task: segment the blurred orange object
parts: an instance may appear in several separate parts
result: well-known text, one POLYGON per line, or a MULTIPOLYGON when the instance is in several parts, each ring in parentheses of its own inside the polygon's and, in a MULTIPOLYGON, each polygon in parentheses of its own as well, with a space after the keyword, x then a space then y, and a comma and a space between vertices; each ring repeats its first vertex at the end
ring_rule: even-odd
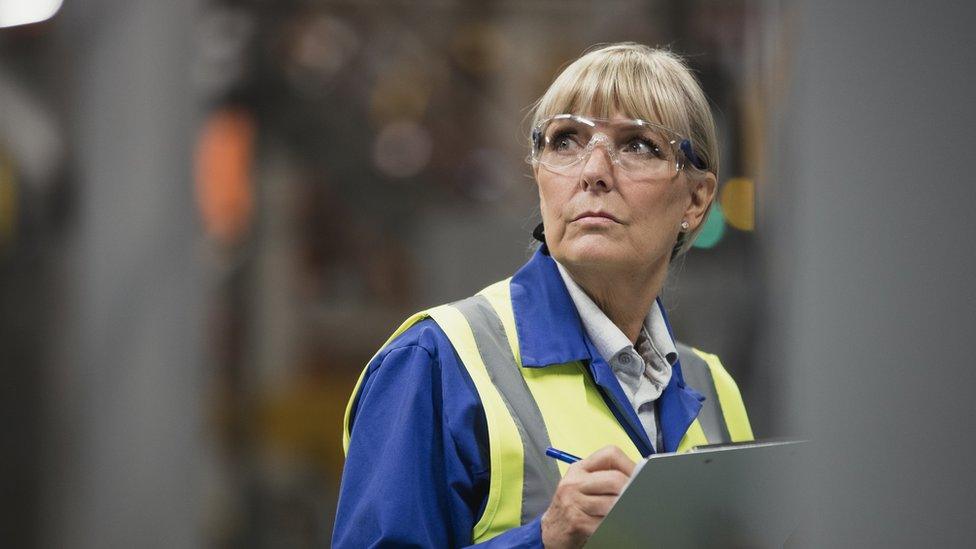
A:
POLYGON ((254 154, 255 124, 251 114, 241 108, 229 107, 213 113, 203 126, 197 143, 195 159, 195 174, 196 196, 206 233, 222 244, 231 245, 239 242, 246 233, 252 217, 254 206, 254 192, 252 178, 252 170, 254 154))

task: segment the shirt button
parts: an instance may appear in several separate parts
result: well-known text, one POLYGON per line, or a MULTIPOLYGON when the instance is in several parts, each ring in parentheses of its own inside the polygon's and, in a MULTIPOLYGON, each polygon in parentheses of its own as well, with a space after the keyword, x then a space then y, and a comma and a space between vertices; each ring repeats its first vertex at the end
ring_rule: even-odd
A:
POLYGON ((622 364, 626 365, 630 363, 631 361, 631 357, 629 354, 625 353, 625 354, 621 355, 619 360, 622 364))

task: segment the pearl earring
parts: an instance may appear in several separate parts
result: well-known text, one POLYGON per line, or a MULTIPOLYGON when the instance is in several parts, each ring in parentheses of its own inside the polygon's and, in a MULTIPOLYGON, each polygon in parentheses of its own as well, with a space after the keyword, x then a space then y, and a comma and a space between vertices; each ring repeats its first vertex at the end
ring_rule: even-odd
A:
POLYGON ((688 230, 690 225, 688 221, 687 220, 683 220, 680 225, 680 226, 683 232, 688 230))

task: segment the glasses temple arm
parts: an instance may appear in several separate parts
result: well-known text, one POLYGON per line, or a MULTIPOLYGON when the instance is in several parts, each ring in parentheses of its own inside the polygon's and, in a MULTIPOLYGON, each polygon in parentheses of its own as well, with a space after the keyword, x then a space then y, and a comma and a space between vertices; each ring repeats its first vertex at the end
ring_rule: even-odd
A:
POLYGON ((707 169, 704 162, 695 152, 689 139, 683 139, 679 146, 687 159, 693 166, 701 170, 707 169))

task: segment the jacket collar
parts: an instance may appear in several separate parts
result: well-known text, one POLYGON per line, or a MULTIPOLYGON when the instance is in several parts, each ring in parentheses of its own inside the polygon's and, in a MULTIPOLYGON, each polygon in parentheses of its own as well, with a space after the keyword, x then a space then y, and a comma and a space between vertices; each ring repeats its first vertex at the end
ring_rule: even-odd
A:
POLYGON ((511 296, 522 363, 526 367, 538 367, 592 359, 585 337, 585 332, 579 315, 558 271, 555 261, 549 256, 547 247, 544 243, 523 267, 513 275, 511 282, 511 296))
MULTIPOLYGON (((549 255, 547 247, 544 243, 523 267, 513 275, 511 282, 511 298, 523 367, 537 368, 577 361, 586 361, 596 383, 604 389, 609 398, 612 410, 644 455, 649 455, 653 450, 634 409, 629 403, 610 367, 588 339, 580 317, 560 275, 556 263, 549 255)), ((685 385, 679 359, 673 366, 671 380, 661 395, 658 408, 664 446, 663 451, 673 452, 702 407, 703 396, 692 388, 685 385)), ((672 329, 662 302, 657 299, 669 333, 674 340, 672 329)))

